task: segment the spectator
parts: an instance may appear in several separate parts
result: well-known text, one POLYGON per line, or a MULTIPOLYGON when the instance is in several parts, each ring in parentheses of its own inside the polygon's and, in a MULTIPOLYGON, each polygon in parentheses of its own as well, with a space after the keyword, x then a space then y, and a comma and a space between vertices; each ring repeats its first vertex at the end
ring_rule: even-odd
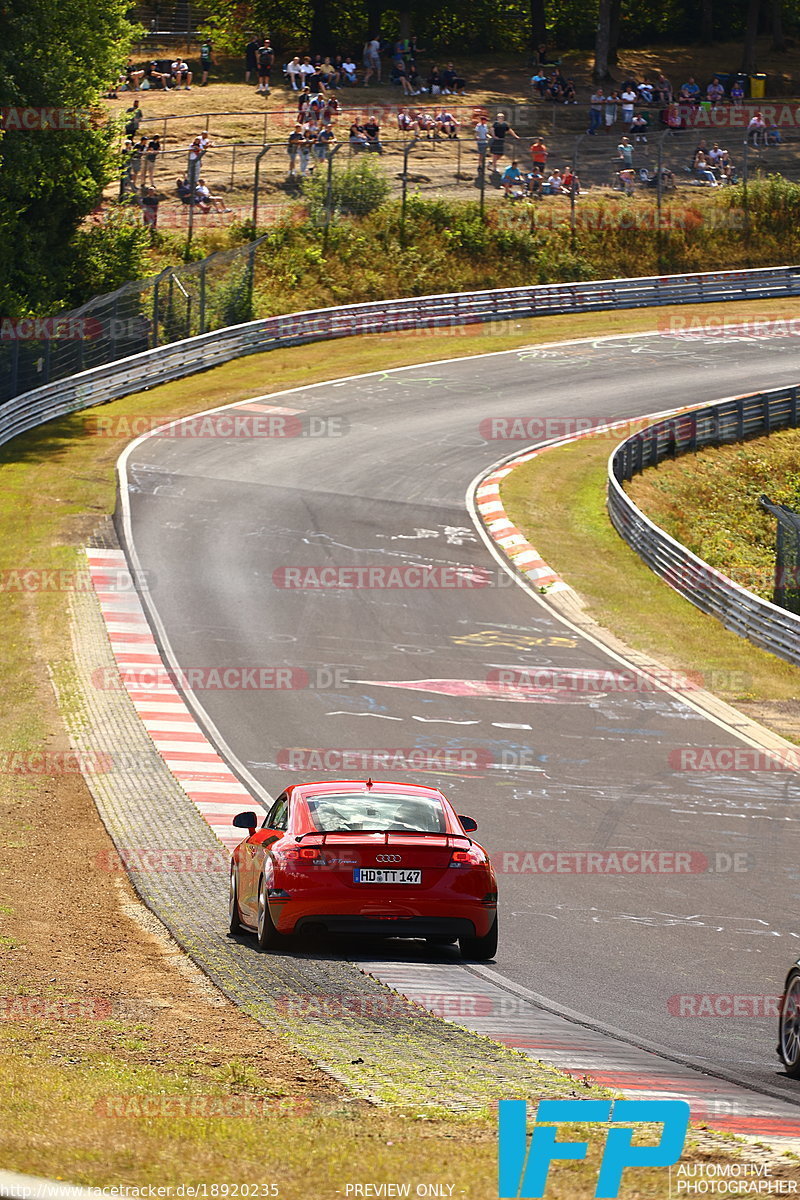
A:
POLYGON ((647 143, 648 122, 643 114, 635 114, 631 122, 629 133, 634 138, 636 143, 647 143))
POLYGON ((231 211, 226 209, 222 198, 212 195, 204 179, 199 179, 195 191, 195 196, 194 201, 201 209, 201 211, 206 212, 213 210, 217 212, 231 211))
POLYGON ((381 83, 380 43, 377 36, 374 36, 365 43, 363 51, 363 64, 365 69, 364 86, 368 85, 373 75, 375 75, 377 84, 381 83))
POLYGON ((570 166, 566 166, 562 174, 562 191, 566 194, 571 194, 574 192, 577 196, 581 190, 579 177, 575 174, 570 166))
POLYGON ((143 114, 139 106, 139 100, 135 99, 132 104, 126 111, 125 115, 127 119, 124 129, 125 134, 130 138, 137 137, 143 114))
POLYGON ((441 75, 442 90, 444 94, 449 94, 466 95, 465 90, 466 84, 465 80, 458 75, 454 68, 454 64, 450 61, 441 75))
POLYGON ((489 127, 485 118, 481 117, 474 127, 474 132, 477 150, 482 162, 484 162, 488 148, 489 140, 489 127))
POLYGON ((187 179, 184 177, 178 179, 176 189, 177 193, 183 204, 188 205, 192 200, 192 189, 187 179))
POLYGON ((143 184, 149 183, 151 187, 155 187, 155 182, 154 175, 156 163, 159 155, 162 151, 160 137, 156 134, 148 141, 144 157, 144 163, 143 184))
POLYGON ((540 136, 534 141, 530 147, 530 151, 533 168, 539 170, 544 175, 549 152, 547 147, 540 136))
POLYGON ((493 158, 492 169, 496 171, 498 161, 505 153, 505 140, 509 135, 517 141, 520 137, 506 121, 504 112, 498 112, 496 121, 493 123, 490 150, 493 158))
POLYGON ((772 120, 770 126, 765 129, 765 146, 782 144, 782 137, 779 129, 774 120, 772 120))
POLYGON ((705 155, 702 151, 698 151, 695 157, 693 168, 696 178, 715 187, 717 186, 717 180, 707 160, 705 155))
POLYGON ((329 126, 324 126, 318 133, 314 151, 319 162, 324 161, 336 144, 336 138, 333 129, 329 126))
POLYGON ((620 97, 621 101, 621 118, 624 125, 630 125, 634 115, 634 107, 637 100, 637 94, 633 85, 627 82, 624 86, 620 97))
POLYGON ((617 174, 620 188, 624 191, 626 195, 633 195, 635 187, 635 173, 633 169, 626 168, 621 170, 617 174))
POLYGON ((182 83, 185 90, 191 90, 192 74, 187 63, 183 60, 179 58, 172 62, 171 67, 172 80, 175 87, 178 91, 182 83))
POLYGON ((684 127, 685 121, 678 104, 673 101, 661 115, 662 122, 670 129, 680 129, 684 127))
POLYGON ((550 192, 550 194, 555 195, 562 194, 563 186, 563 178, 558 168, 555 168, 547 181, 550 192))
POLYGON ((143 69, 143 73, 144 77, 140 83, 140 87, 145 90, 150 89, 159 89, 168 90, 171 79, 170 75, 166 73, 162 73, 157 70, 157 64, 154 60, 149 63, 146 63, 143 69))
POLYGON ((604 107, 605 117, 605 126, 607 131, 611 130, 617 119, 619 97, 616 91, 612 91, 605 99, 604 107))
POLYGON ((289 135, 287 142, 287 151, 289 158, 289 176, 292 177, 297 174, 297 162, 300 150, 305 141, 305 137, 302 124, 297 123, 294 129, 289 135))
POLYGON ((302 73, 300 60, 299 56, 296 56, 288 62, 285 68, 285 72, 291 84, 292 90, 296 91, 300 90, 299 86, 299 82, 302 78, 302 73))
POLYGON ((431 95, 439 95, 442 90, 442 81, 438 66, 433 65, 428 78, 428 89, 431 95))
POLYGON ((737 79, 731 87, 730 94, 730 99, 734 105, 740 105, 744 98, 744 87, 741 79, 737 79))
POLYGON ((339 72, 334 66, 329 55, 324 59, 317 72, 321 77, 326 89, 335 89, 339 84, 340 76, 339 72))
POLYGON ((563 85, 563 104, 577 104, 576 93, 576 89, 574 81, 572 78, 566 79, 563 85))
POLYGON ((540 98, 544 98, 548 81, 547 76, 538 71, 531 77, 530 83, 539 94, 540 98))
POLYGON ((270 94, 271 73, 274 62, 274 52, 268 38, 263 43, 259 48, 257 54, 257 61, 258 81, 257 92, 266 96, 270 94))
POLYGON ((200 50, 200 62, 202 74, 200 86, 207 86, 209 73, 216 62, 211 41, 207 38, 201 43, 200 50))
POLYGON ((393 61, 393 70, 395 81, 401 85, 404 95, 414 95, 415 91, 408 77, 406 65, 401 55, 393 61))
POLYGON ((766 145, 766 124, 762 113, 759 109, 750 120, 747 129, 746 136, 746 140, 751 143, 754 147, 760 145, 766 145))
POLYGON ((193 141, 190 147, 188 158, 188 164, 187 177, 191 185, 195 185, 199 176, 200 165, 206 151, 201 142, 201 138, 197 137, 193 141))
POLYGON ((439 133, 445 135, 448 139, 453 140, 457 139, 458 135, 457 131, 460 124, 449 110, 443 108, 434 113, 434 119, 437 124, 439 133))
POLYGON ((647 76, 637 87, 639 95, 640 101, 645 104, 652 104, 654 101, 654 86, 647 76))
POLYGON ((589 113, 590 117, 590 125, 588 131, 589 136, 594 136, 598 129, 602 128, 605 99, 602 87, 599 84, 591 96, 589 113))
POLYGON ((707 99, 713 107, 720 103, 724 99, 725 91, 718 78, 714 77, 707 87, 706 92, 707 99))
POLYGON ((138 91, 141 80, 144 78, 145 73, 144 69, 139 70, 135 69, 133 62, 129 60, 123 77, 125 85, 130 91, 138 91))
POLYGON ((689 77, 688 81, 681 86, 681 94, 688 98, 690 101, 694 101, 699 96, 700 90, 693 77, 689 77))
POLYGON ((627 136, 623 136, 618 146, 618 156, 625 167, 633 167, 633 146, 630 142, 627 136))
POLYGON ((415 60, 410 59, 407 64, 407 77, 411 86, 413 95, 417 95, 424 91, 416 64, 415 60))
POLYGON ((350 127, 349 136, 349 143, 353 150, 368 150, 368 141, 361 126, 357 122, 353 122, 350 127))
POLYGON ((662 71, 658 76, 655 82, 654 89, 654 100, 658 103, 668 106, 673 101, 673 91, 671 83, 662 71))
POLYGON ((351 55, 347 55, 342 63, 341 67, 343 83, 353 86, 357 85, 357 69, 356 65, 353 61, 351 55))
POLYGON ((142 206, 143 222, 146 228, 152 229, 156 229, 159 200, 158 194, 154 188, 150 187, 145 190, 140 202, 142 206))
POLYGON ((245 47, 245 84, 250 82, 251 73, 256 73, 257 69, 257 57, 261 42, 260 37, 254 36, 250 40, 245 47))
POLYGON ((314 81, 317 80, 317 72, 309 56, 304 56, 301 63, 300 70, 300 81, 303 88, 307 87, 312 94, 318 94, 318 87, 314 85, 314 81))
POLYGON ((514 187, 522 185, 523 178, 515 159, 511 163, 504 171, 501 178, 501 185, 506 196, 510 196, 514 187))
POLYGON ((367 149, 383 155, 383 147, 380 140, 380 126, 377 120, 374 116, 369 116, 367 120, 363 123, 362 129, 367 139, 367 149))
POLYGON ((142 135, 132 148, 128 171, 129 177, 134 188, 138 186, 139 182, 139 174, 142 172, 144 156, 147 150, 147 139, 142 135))
POLYGON ((541 172, 535 169, 526 176, 526 189, 529 195, 541 198, 542 192, 543 177, 541 172))

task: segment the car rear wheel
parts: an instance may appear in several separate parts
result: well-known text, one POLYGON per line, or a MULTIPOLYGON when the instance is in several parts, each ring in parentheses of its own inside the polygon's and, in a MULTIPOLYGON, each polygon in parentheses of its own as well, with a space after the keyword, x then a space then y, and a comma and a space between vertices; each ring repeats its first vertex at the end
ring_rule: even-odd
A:
POLYGON ((236 934, 242 931, 238 903, 238 889, 235 871, 232 864, 230 878, 229 903, 229 929, 232 934, 236 934))
POLYGON ((800 970, 795 969, 790 974, 781 1006, 779 1022, 779 1043, 778 1050, 787 1075, 793 1078, 800 1078, 800 970))
POLYGON ((494 921, 487 935, 480 937, 462 937, 458 939, 462 958, 478 961, 484 961, 494 958, 498 943, 498 921, 496 915, 494 921))
POLYGON ((272 920, 269 908, 267 892, 267 881, 263 875, 259 883, 258 900, 257 939, 260 949, 275 949, 283 940, 282 936, 277 930, 272 920))

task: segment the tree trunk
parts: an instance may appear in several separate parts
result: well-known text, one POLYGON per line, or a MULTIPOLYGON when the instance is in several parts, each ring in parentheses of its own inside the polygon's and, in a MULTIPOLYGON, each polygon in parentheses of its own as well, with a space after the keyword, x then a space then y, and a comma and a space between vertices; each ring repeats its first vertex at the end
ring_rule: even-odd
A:
POLYGON ((365 0, 365 10, 367 25, 367 33, 365 39, 379 35, 381 26, 384 7, 384 0, 365 0))
POLYGON ((783 0, 772 0, 771 7, 772 37, 772 42, 771 49, 776 52, 786 52, 786 45, 783 24, 783 0))
POLYGON ((536 50, 540 45, 546 44, 547 37, 545 0, 530 0, 531 28, 530 42, 532 50, 536 50))
POLYGON ((409 8, 401 7, 399 11, 399 38, 406 41, 410 40, 412 29, 412 14, 409 8))
POLYGON ((708 45, 712 44, 714 39, 713 8, 713 0, 702 0, 701 11, 701 22, 700 37, 702 43, 708 45))
POLYGON ((615 66, 618 64, 618 50, 621 20, 621 6, 622 0, 611 0, 609 44, 609 64, 615 66))
POLYGON ((312 0, 312 16, 309 37, 311 52, 324 54, 330 50, 333 41, 328 0, 312 0))
POLYGON ((756 43, 759 21, 761 0, 748 0, 747 4, 746 27, 741 71, 747 74, 755 72, 756 68, 756 43))
POLYGON ((596 82, 602 82, 610 78, 609 61, 611 34, 611 12, 612 0, 599 0, 599 15, 596 38, 593 77, 596 82))

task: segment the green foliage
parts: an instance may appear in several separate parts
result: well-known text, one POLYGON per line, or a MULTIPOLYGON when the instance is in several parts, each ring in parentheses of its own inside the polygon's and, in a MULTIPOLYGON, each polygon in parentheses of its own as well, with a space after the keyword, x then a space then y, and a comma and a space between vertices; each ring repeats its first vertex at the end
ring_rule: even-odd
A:
POLYGON ((706 450, 668 462, 636 478, 629 487, 632 497, 659 525, 705 561, 764 598, 771 600, 775 566, 776 520, 759 507, 759 498, 764 492, 775 502, 800 512, 800 432, 794 429, 744 443, 706 450))
POLYGON ((328 193, 327 168, 319 168, 303 185, 303 196, 307 200, 312 218, 316 223, 323 223, 327 207, 331 206, 334 215, 355 216, 365 216, 375 211, 387 199, 390 189, 388 181, 379 171, 371 158, 364 156, 356 160, 344 170, 332 170, 330 199, 328 193))
POLYGON ((8 130, 0 145, 0 311, 12 317, 56 306, 76 284, 78 250, 74 236, 82 220, 98 203, 105 183, 111 178, 113 129, 101 124, 94 106, 124 63, 132 29, 126 19, 127 0, 105 0, 101 6, 86 0, 6 0, 0 51, 0 106, 65 109, 79 114, 76 129, 8 130))
POLYGON ((71 260, 65 288, 62 298, 64 307, 76 307, 85 302, 88 296, 111 292, 131 280, 140 278, 147 273, 145 258, 150 242, 149 232, 143 227, 137 212, 112 208, 105 223, 99 226, 79 229, 73 239, 71 260))

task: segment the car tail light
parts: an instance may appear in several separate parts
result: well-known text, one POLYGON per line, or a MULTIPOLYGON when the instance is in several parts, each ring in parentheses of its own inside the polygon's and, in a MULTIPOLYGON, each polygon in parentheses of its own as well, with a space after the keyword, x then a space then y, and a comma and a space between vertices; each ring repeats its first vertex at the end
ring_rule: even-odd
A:
POLYGON ((310 860, 319 860, 322 856, 320 850, 316 848, 306 847, 298 849, 289 849, 280 851, 279 855, 281 859, 287 861, 310 860))
POLYGON ((485 861, 482 854, 475 846, 467 850, 456 850, 452 851, 449 867, 454 868, 459 868, 479 865, 485 861))

